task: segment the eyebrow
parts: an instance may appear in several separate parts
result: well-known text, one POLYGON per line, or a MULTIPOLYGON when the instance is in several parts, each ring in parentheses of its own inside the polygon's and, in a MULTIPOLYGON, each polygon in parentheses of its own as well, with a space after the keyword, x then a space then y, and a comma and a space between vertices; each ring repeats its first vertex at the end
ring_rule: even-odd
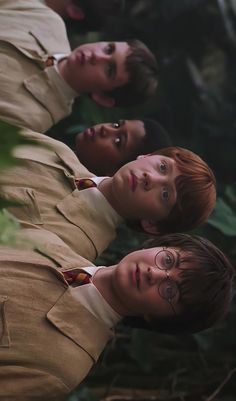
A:
MULTIPOLYGON (((174 184, 168 186, 171 193, 171 196, 174 197, 176 193, 176 197, 175 204, 172 206, 174 207, 176 203, 178 198, 178 194, 175 181, 174 179, 174 184)), ((173 164, 170 160, 170 159, 174 161, 175 160, 169 157, 165 157, 168 159, 166 160, 165 158, 165 160, 168 164, 168 168, 170 173, 172 174, 173 172, 173 164)))
MULTIPOLYGON (((115 80, 114 79, 116 78, 117 72, 117 66, 115 61, 111 61, 112 67, 111 75, 111 79, 115 80)), ((114 55, 116 52, 116 44, 117 43, 113 42, 108 43, 112 46, 112 50, 113 49, 111 54, 114 55)))
POLYGON ((165 156, 164 157, 164 161, 167 163, 169 171, 171 174, 173 171, 173 163, 171 163, 170 158, 172 160, 174 160, 169 157, 165 156))
POLYGON ((175 267, 177 267, 177 269, 180 265, 180 253, 177 251, 175 251, 176 255, 177 255, 176 260, 175 267))

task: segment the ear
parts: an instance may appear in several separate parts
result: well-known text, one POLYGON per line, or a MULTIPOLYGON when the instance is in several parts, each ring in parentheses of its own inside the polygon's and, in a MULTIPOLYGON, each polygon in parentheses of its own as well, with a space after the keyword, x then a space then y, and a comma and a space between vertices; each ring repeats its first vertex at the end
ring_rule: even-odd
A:
POLYGON ((105 107, 110 108, 115 106, 115 99, 106 95, 101 92, 95 92, 91 94, 91 98, 99 105, 105 107))
POLYGON ((156 222, 151 220, 143 219, 140 222, 142 227, 145 232, 149 234, 153 234, 155 235, 159 233, 158 228, 157 230, 156 222))
POLYGON ((81 7, 78 6, 74 4, 73 0, 70 0, 67 5, 66 7, 66 11, 69 18, 76 20, 83 20, 85 17, 84 13, 81 7))

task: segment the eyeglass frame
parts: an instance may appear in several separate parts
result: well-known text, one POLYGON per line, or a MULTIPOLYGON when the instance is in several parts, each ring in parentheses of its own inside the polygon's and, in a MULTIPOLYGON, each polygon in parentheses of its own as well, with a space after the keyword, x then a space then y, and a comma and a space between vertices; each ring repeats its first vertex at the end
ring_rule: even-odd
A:
POLYGON ((170 277, 170 271, 179 264, 178 259, 176 264, 176 262, 175 261, 174 265, 169 268, 163 268, 158 265, 157 260, 157 256, 162 252, 167 252, 171 254, 173 256, 173 252, 163 247, 163 249, 162 249, 156 253, 154 260, 155 261, 155 265, 159 270, 164 271, 165 271, 166 275, 166 279, 165 277, 158 285, 158 292, 160 296, 168 302, 171 307, 174 314, 177 315, 177 313, 173 305, 172 300, 176 295, 179 291, 179 289, 177 283, 171 278, 170 277), (170 286, 166 288, 170 288, 171 285, 172 290, 174 287, 175 291, 174 295, 167 297, 161 293, 160 289, 161 285, 163 285, 164 282, 168 282, 170 285, 170 286))

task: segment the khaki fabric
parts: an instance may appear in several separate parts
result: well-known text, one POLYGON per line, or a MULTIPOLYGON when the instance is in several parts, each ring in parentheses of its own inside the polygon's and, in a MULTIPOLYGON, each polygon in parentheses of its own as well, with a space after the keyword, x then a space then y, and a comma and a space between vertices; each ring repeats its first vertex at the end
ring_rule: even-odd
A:
POLYGON ((13 249, 5 246, 0 247, 0 392, 0 400, 60 400, 70 393, 83 379, 97 360, 107 342, 112 336, 112 332, 108 329, 82 306, 72 295, 70 289, 61 272, 68 269, 68 266, 76 268, 91 265, 91 263, 77 255, 66 246, 55 234, 42 230, 23 230, 20 234, 22 242, 28 241, 26 249, 13 249), (57 251, 61 256, 53 258, 57 251), (37 248, 41 249, 40 253, 37 248))
POLYGON ((34 130, 40 132, 44 132, 71 112, 71 104, 68 104, 67 98, 58 89, 53 82, 52 75, 56 73, 53 67, 45 68, 45 61, 49 56, 60 53, 67 54, 71 51, 66 32, 65 25, 60 16, 37 0, 0 0, 0 119, 9 123, 34 130))
POLYGON ((94 176, 80 162, 71 149, 64 144, 45 135, 31 132, 25 132, 25 137, 48 147, 42 147, 30 145, 21 146, 16 149, 15 154, 21 164, 5 172, 0 177, 0 194, 3 198, 14 200, 20 203, 21 207, 11 207, 7 209, 21 222, 23 228, 31 228, 36 227, 46 229, 58 235, 75 252, 92 261, 105 250, 116 234, 115 229, 108 224, 104 215, 99 214, 96 210, 89 208, 86 202, 80 198, 80 193, 75 184, 75 178, 88 178, 94 176))

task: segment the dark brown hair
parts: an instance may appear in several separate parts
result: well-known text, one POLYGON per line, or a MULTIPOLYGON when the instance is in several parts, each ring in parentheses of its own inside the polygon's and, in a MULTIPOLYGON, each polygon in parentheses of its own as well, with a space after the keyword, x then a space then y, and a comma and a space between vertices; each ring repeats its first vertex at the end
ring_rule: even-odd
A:
POLYGON ((107 94, 115 99, 115 105, 123 107, 130 106, 144 102, 155 94, 156 92, 158 81, 158 69, 155 57, 145 44, 137 40, 127 40, 127 42, 130 47, 131 51, 128 55, 125 63, 126 69, 129 75, 129 82, 123 86, 106 93, 107 94))
POLYGON ((156 317, 147 322, 143 318, 129 317, 124 319, 124 323, 134 327, 138 327, 170 334, 187 333, 197 332, 208 328, 222 320, 229 308, 232 297, 232 290, 234 275, 234 269, 224 253, 208 240, 198 236, 192 236, 185 234, 170 234, 148 241, 148 247, 173 247, 181 251, 178 269, 180 269, 179 279, 177 283, 180 296, 179 303, 183 312, 176 315, 165 317, 156 317))

